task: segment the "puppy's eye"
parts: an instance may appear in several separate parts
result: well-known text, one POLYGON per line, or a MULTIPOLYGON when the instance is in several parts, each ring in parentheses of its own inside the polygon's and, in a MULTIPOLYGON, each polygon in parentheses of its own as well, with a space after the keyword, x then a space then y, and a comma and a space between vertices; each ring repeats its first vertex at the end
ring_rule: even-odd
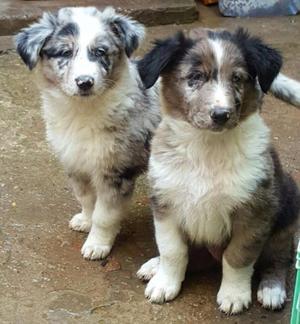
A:
POLYGON ((232 82, 235 83, 240 83, 242 79, 238 74, 233 74, 232 78, 232 82))
POLYGON ((94 51, 94 55, 97 57, 101 57, 106 55, 106 50, 102 48, 96 48, 94 51))
POLYGON ((71 50, 64 50, 66 51, 62 51, 60 55, 60 56, 65 58, 69 58, 73 55, 73 51, 71 50))
POLYGON ((190 74, 189 74, 187 78, 188 80, 188 86, 192 87, 201 81, 206 81, 206 79, 207 79, 205 74, 200 72, 194 72, 190 74))

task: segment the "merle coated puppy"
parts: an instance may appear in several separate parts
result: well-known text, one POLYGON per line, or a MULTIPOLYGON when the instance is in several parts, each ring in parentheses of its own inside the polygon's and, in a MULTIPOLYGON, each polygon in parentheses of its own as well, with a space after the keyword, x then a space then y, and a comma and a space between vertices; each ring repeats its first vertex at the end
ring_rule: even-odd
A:
POLYGON ((257 38, 240 29, 233 33, 222 30, 196 29, 187 37, 182 34, 157 42, 155 47, 139 62, 140 74, 146 87, 151 87, 161 74, 161 85, 162 119, 152 141, 149 170, 156 239, 160 255, 144 264, 138 272, 139 278, 150 280, 144 293, 150 301, 159 303, 174 299, 179 292, 184 279, 188 260, 188 243, 205 246, 211 249, 218 247, 224 249, 222 256, 223 277, 216 300, 223 312, 233 314, 238 313, 251 304, 251 280, 255 266, 260 268, 261 278, 257 294, 258 301, 266 308, 277 309, 282 307, 286 299, 286 274, 291 256, 292 242, 299 214, 300 198, 296 184, 290 176, 283 171, 276 153, 271 143, 270 131, 260 115, 263 94, 269 90, 281 67, 282 61, 280 54, 257 38))
POLYGON ((149 141, 160 120, 158 97, 154 89, 144 91, 135 63, 129 58, 144 36, 143 26, 127 17, 118 14, 110 7, 101 12, 91 6, 86 8, 63 8, 55 14, 45 13, 38 22, 22 30, 16 37, 17 50, 23 60, 28 67, 35 70, 42 98, 42 108, 47 131, 47 138, 63 164, 70 178, 75 194, 82 206, 82 212, 74 216, 69 223, 73 230, 90 232, 81 250, 83 257, 90 259, 105 258, 109 253, 120 227, 120 222, 132 194, 136 177, 147 168, 149 153, 149 141))

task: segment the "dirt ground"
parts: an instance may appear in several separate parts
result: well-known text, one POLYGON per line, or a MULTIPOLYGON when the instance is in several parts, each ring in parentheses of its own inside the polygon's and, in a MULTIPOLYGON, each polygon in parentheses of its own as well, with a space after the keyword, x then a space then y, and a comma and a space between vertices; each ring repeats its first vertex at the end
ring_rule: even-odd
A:
MULTIPOLYGON (((129 217, 124 221, 124 226, 107 263, 98 261, 85 261, 80 254, 80 248, 87 234, 73 232, 68 227, 68 219, 80 209, 68 186, 66 175, 56 158, 49 150, 44 138, 44 128, 39 106, 39 96, 28 72, 14 52, 0 56, 0 225, 0 323, 207 323, 289 323, 292 289, 290 289, 288 303, 282 312, 272 312, 264 310, 257 303, 254 292, 253 306, 241 315, 230 317, 221 314, 217 309, 216 296, 220 281, 220 269, 188 274, 179 297, 175 301, 162 305, 151 305, 144 297, 145 285, 137 279, 135 273, 142 263, 156 254, 151 214, 148 206, 147 187, 143 177, 139 181, 129 217)), ((151 28, 143 50, 150 47, 149 40, 167 35, 180 28, 187 29, 197 26, 224 27, 233 28, 239 25, 248 27, 250 31, 264 37, 270 43, 281 50, 285 60, 284 71, 289 75, 300 79, 300 17, 290 17, 255 19, 228 19, 219 17, 215 8, 202 10, 200 21, 192 25, 155 27, 151 28)), ((273 131, 273 140, 280 154, 284 166, 300 182, 300 111, 268 95, 263 110, 263 115, 273 131)), ((292 288, 294 274, 291 270, 289 288, 292 288)))

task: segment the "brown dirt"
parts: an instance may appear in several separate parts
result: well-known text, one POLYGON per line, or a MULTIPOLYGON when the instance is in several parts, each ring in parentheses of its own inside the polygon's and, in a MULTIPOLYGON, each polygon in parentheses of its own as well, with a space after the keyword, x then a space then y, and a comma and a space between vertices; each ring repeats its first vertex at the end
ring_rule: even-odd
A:
MULTIPOLYGON (((39 107, 39 96, 28 72, 14 53, 0 56, 0 204, 0 323, 198 323, 288 323, 292 292, 290 288, 288 302, 283 312, 269 312, 259 307, 254 294, 254 302, 250 310, 239 316, 227 317, 218 311, 215 301, 221 274, 217 268, 207 272, 188 274, 179 297, 173 302, 162 305, 151 305, 143 296, 145 285, 135 277, 136 270, 143 262, 156 254, 151 215, 146 194, 147 188, 144 179, 140 179, 129 216, 106 265, 98 261, 84 261, 80 254, 80 248, 86 235, 68 230, 68 220, 79 208, 67 184, 64 172, 44 141, 44 128, 39 107)), ((232 19, 220 18, 214 7, 210 9, 202 8, 201 23, 182 26, 187 29, 197 25, 216 27, 225 26, 231 28, 242 24, 281 50, 285 59, 284 71, 294 77, 299 77, 300 63, 299 49, 300 17, 290 17, 255 19, 232 19)), ((262 113, 273 132, 273 139, 286 169, 300 182, 300 154, 299 145, 300 111, 267 95, 262 113)), ((143 50, 150 47, 148 40, 170 34, 181 26, 168 26, 151 28, 143 50)), ((292 286, 293 272, 288 285, 292 286)))

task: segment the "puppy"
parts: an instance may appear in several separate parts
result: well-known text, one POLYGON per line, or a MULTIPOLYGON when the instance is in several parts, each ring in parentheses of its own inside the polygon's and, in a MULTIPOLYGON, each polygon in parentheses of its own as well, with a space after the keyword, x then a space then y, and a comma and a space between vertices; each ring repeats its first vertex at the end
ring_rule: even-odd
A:
POLYGON ((179 293, 188 261, 188 244, 204 245, 211 249, 225 249, 222 258, 223 277, 216 299, 221 311, 231 314, 239 313, 251 304, 251 279, 255 266, 260 266, 261 278, 257 294, 258 301, 266 308, 277 309, 282 307, 286 299, 286 274, 291 256, 292 241, 300 207, 300 198, 295 181, 283 171, 276 153, 271 144, 270 131, 259 114, 263 96, 270 88, 281 67, 282 61, 279 53, 242 29, 233 32, 201 29, 192 32, 189 38, 180 33, 173 37, 158 42, 138 65, 145 86, 150 87, 161 74, 161 105, 163 118, 153 138, 149 167, 149 177, 152 194, 151 200, 154 219, 156 240, 161 257, 149 260, 139 271, 138 277, 149 280, 145 293, 151 302, 159 303, 174 299, 179 293))
POLYGON ((147 168, 149 152, 149 141, 160 120, 156 90, 145 91, 139 77, 136 65, 129 57, 138 46, 144 35, 143 26, 127 17, 118 14, 110 7, 101 12, 92 7, 78 8, 63 8, 55 14, 45 13, 38 22, 22 30, 16 37, 17 51, 30 70, 35 69, 42 99, 42 108, 47 131, 47 138, 67 171, 76 196, 82 207, 82 211, 71 219, 70 226, 73 230, 90 232, 81 250, 83 258, 92 259, 105 258, 109 253, 120 227, 120 222, 132 194, 136 177, 147 168))

